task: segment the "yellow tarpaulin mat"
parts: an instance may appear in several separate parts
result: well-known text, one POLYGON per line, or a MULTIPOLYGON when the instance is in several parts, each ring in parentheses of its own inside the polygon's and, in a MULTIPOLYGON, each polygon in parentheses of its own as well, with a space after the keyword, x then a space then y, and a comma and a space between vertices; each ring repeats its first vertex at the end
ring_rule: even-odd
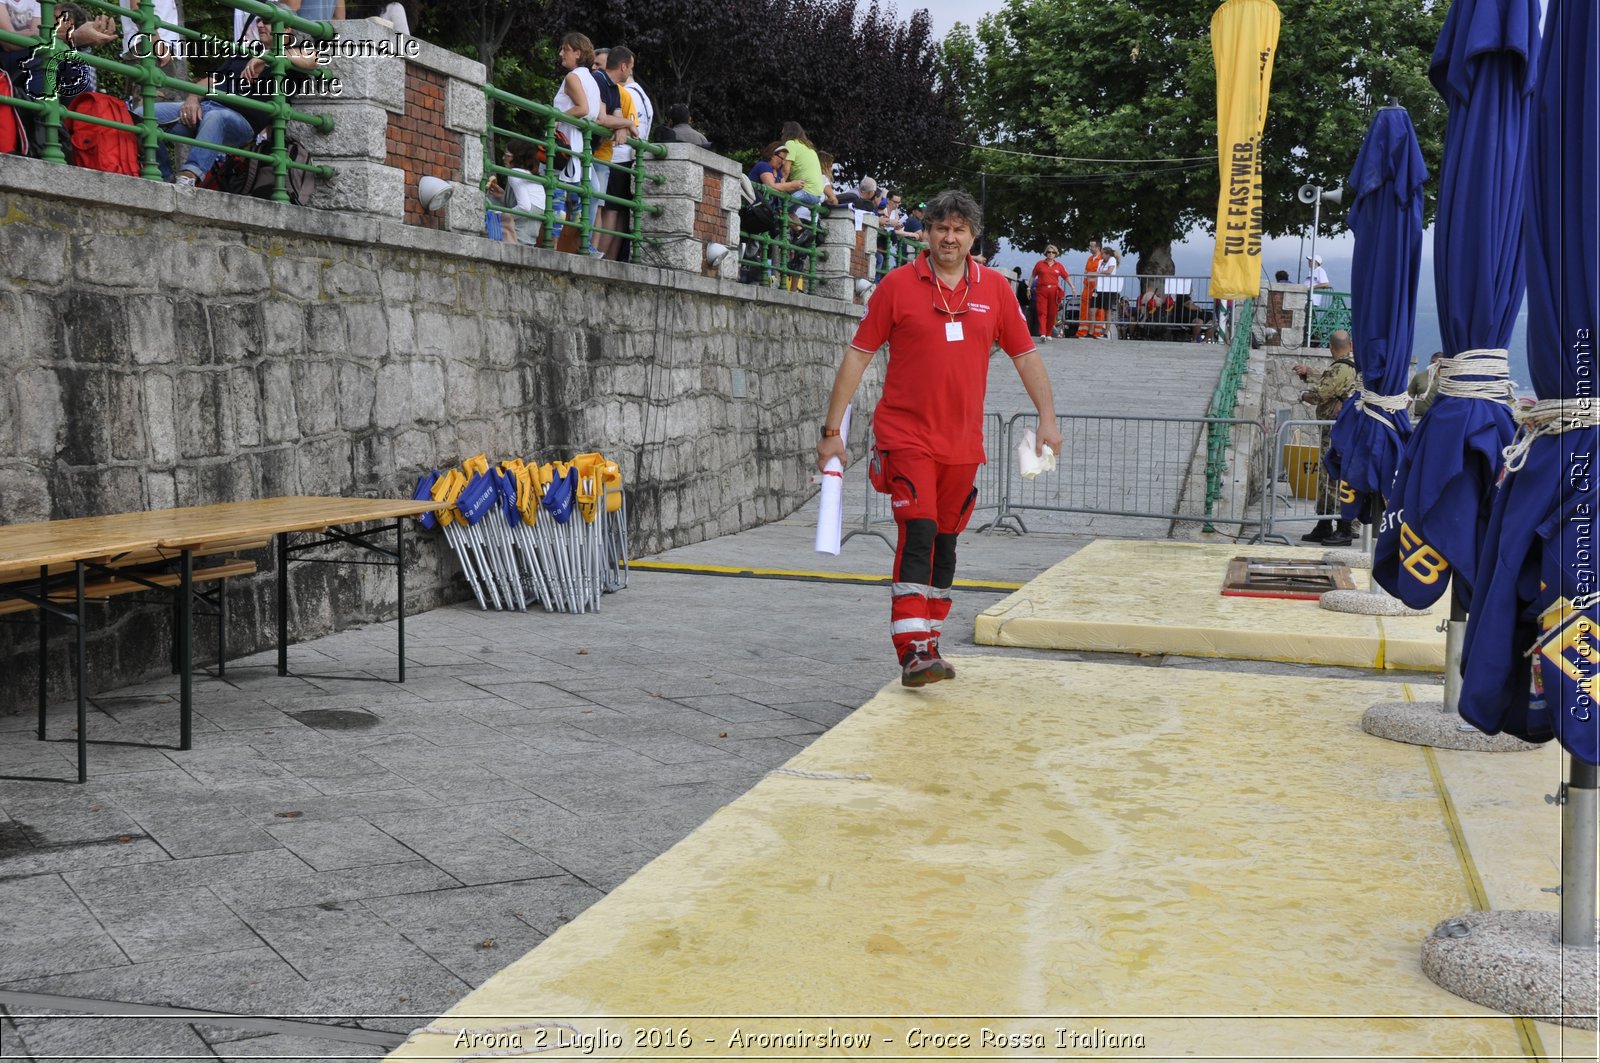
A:
MULTIPOLYGON (((1045 649, 1179 655, 1414 670, 1443 670, 1445 636, 1436 628, 1448 615, 1447 599, 1425 616, 1377 617, 1324 610, 1314 601, 1221 596, 1220 592, 1230 559, 1239 556, 1317 559, 1326 551, 1302 548, 1101 540, 1088 545, 978 616, 974 635, 979 644, 1045 649)), ((1369 571, 1352 571, 1357 587, 1369 588, 1369 571)))
POLYGON ((1437 989, 1420 971, 1419 943, 1438 921, 1471 908, 1466 879, 1422 749, 1373 738, 1359 730, 1360 713, 1372 699, 1403 697, 1404 685, 988 657, 959 660, 960 678, 914 692, 891 686, 788 763, 794 774, 772 775, 457 1006, 392 1059, 457 1059, 470 1052, 574 1044, 549 1056, 746 1059, 1075 1057, 1122 1058, 1519 1058, 1516 1023, 1437 989))

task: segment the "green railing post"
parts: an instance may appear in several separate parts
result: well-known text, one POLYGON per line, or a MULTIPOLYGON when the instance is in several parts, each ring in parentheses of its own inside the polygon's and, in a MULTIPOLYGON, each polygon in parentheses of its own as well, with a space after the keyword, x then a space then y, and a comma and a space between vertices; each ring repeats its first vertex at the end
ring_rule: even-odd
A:
POLYGON ((501 104, 510 114, 501 121, 509 122, 525 111, 543 132, 534 136, 487 119, 493 111, 486 107, 486 128, 479 137, 484 146, 484 162, 479 187, 485 189, 491 176, 500 176, 508 182, 512 176, 540 184, 546 191, 545 211, 540 215, 508 208, 489 208, 501 214, 541 220, 540 247, 552 244, 555 224, 575 225, 585 246, 592 246, 593 232, 632 240, 637 247, 644 239, 641 226, 643 212, 659 213, 661 208, 645 201, 644 188, 647 181, 661 182, 660 176, 646 174, 641 164, 644 154, 665 155, 664 147, 631 137, 628 142, 635 150, 635 159, 624 168, 634 175, 634 192, 631 198, 614 197, 607 193, 594 193, 589 180, 593 165, 593 136, 611 136, 613 131, 582 118, 565 115, 550 105, 535 102, 486 84, 484 88, 487 105, 501 104), (556 125, 567 124, 582 132, 585 143, 577 149, 566 150, 581 161, 579 182, 564 183, 555 167, 558 151, 556 125), (536 173, 500 166, 492 152, 507 142, 536 145, 545 150, 544 172, 536 173), (598 211, 606 204, 628 207, 634 214, 630 232, 615 231, 598 226, 598 211), (591 226, 581 209, 572 221, 565 218, 565 205, 575 197, 597 203, 596 224, 591 226), (563 197, 563 215, 556 214, 555 203, 557 192, 563 197))
MULTIPOLYGON (((1249 298, 1237 301, 1230 322, 1232 329, 1228 352, 1222 372, 1208 408, 1207 417, 1225 420, 1233 419, 1240 390, 1248 367, 1255 300, 1249 298)), ((1214 513, 1216 500, 1220 497, 1222 476, 1226 469, 1231 426, 1227 424, 1208 423, 1205 514, 1209 519, 1214 513)), ((1215 530, 1209 521, 1203 526, 1206 531, 1215 530)))

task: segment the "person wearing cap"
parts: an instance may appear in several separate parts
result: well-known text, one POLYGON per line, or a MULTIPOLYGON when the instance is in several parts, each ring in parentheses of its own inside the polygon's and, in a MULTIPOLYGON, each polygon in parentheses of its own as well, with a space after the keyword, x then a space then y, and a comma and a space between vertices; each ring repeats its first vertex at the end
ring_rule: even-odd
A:
POLYGON ((840 424, 875 353, 887 343, 890 356, 872 426, 875 442, 870 479, 876 489, 889 495, 898 533, 891 592, 891 641, 900 665, 902 685, 917 687, 955 677, 955 670, 939 653, 940 630, 950 610, 958 536, 970 520, 976 500, 975 476, 985 457, 983 417, 990 356, 996 343, 1007 353, 1039 415, 1038 454, 1046 445, 1059 454, 1061 440, 1049 378, 1003 273, 977 263, 971 255, 983 222, 977 202, 966 191, 946 190, 933 197, 926 210, 928 245, 914 260, 885 274, 867 307, 835 376, 816 451, 819 470, 833 459, 849 465, 840 424))
POLYGON ((900 223, 894 231, 897 236, 908 239, 920 241, 924 240, 924 227, 923 216, 927 205, 923 202, 917 202, 902 217, 900 223))
POLYGON ((1063 281, 1067 290, 1076 291, 1067 269, 1058 261, 1059 249, 1051 243, 1045 250, 1045 257, 1036 264, 1032 272, 1031 285, 1037 325, 1037 336, 1044 338, 1052 338, 1058 312, 1063 300, 1063 281))

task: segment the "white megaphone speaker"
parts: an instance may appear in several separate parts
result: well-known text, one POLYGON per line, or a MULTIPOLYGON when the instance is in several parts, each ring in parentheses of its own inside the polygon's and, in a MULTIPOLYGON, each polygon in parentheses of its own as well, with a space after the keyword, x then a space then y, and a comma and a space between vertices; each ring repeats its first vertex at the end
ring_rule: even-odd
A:
POLYGON ((422 176, 418 183, 418 197, 424 211, 430 213, 438 212, 444 208, 453 193, 453 187, 449 182, 433 176, 422 176))
POLYGON ((1345 188, 1341 187, 1331 190, 1326 190, 1322 192, 1321 197, 1322 201, 1331 204, 1341 204, 1345 188))
POLYGON ((1319 192, 1321 191, 1320 187, 1310 183, 1302 185, 1298 191, 1298 198, 1300 202, 1306 205, 1311 205, 1317 202, 1319 192))

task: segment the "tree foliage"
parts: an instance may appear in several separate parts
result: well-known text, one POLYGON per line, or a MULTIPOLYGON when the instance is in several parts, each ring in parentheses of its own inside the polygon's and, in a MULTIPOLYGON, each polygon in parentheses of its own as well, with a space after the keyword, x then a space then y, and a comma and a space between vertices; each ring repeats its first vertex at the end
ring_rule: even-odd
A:
MULTIPOLYGON (((975 54, 966 60, 962 116, 986 143, 1031 155, 972 150, 964 168, 988 172, 990 229, 1036 249, 1051 241, 1079 247, 1098 234, 1144 252, 1163 248, 1198 225, 1214 230, 1217 191, 1216 84, 1208 29, 1216 0, 1010 0, 1004 9, 979 21, 975 54), (1101 161, 1070 162, 1052 156, 1101 161)), ((1430 173, 1436 173, 1442 149, 1445 109, 1425 76, 1443 17, 1443 0, 1278 0, 1283 19, 1263 137, 1265 235, 1302 231, 1311 219, 1294 194, 1302 183, 1343 184, 1376 109, 1391 95, 1409 108, 1430 173)), ((1322 219, 1328 233, 1342 229, 1343 213, 1324 209, 1322 219)), ((961 59, 946 42, 946 65, 961 59)))
POLYGON ((651 94, 659 116, 674 102, 689 105, 698 127, 720 152, 749 159, 776 136, 785 120, 799 121, 819 148, 831 152, 847 176, 916 176, 944 157, 959 134, 957 111, 939 79, 940 54, 924 10, 901 22, 892 6, 858 5, 857 0, 602 0, 473 0, 466 4, 434 0, 419 0, 427 35, 436 42, 482 58, 480 45, 512 10, 519 12, 493 53, 493 80, 498 86, 531 99, 549 100, 556 88, 555 43, 567 31, 584 32, 598 47, 624 43, 638 54, 636 77, 651 94))

